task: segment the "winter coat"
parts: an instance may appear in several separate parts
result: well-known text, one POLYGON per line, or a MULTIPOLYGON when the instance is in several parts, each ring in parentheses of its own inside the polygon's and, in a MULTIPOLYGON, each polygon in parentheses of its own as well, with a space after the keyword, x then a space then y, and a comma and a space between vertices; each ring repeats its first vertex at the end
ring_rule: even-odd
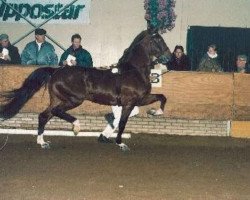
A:
MULTIPOLYGON (((0 58, 0 65, 3 64, 20 64, 21 62, 20 55, 18 51, 18 48, 10 44, 8 47, 3 47, 7 49, 8 49, 10 58, 12 59, 10 60, 5 60, 0 58)), ((2 52, 3 48, 0 44, 0 52, 2 52)))
POLYGON ((199 66, 197 70, 198 71, 215 72, 219 72, 223 71, 219 63, 218 58, 219 57, 213 58, 209 57, 207 53, 202 57, 202 58, 199 64, 199 66))
POLYGON ((177 58, 173 53, 171 60, 167 63, 168 69, 168 70, 183 71, 189 71, 190 69, 190 63, 188 57, 184 54, 180 57, 182 58, 177 58))
POLYGON ((62 55, 60 59, 59 65, 62 66, 63 66, 63 62, 67 59, 68 55, 71 55, 77 58, 76 59, 77 66, 88 68, 86 67, 93 67, 93 63, 92 58, 90 54, 87 50, 83 49, 81 45, 78 49, 74 49, 73 46, 70 46, 62 55))
POLYGON ((56 54, 55 55, 55 50, 53 46, 49 43, 45 41, 46 42, 42 43, 40 50, 38 52, 38 46, 36 42, 37 41, 34 41, 27 44, 21 55, 21 60, 23 65, 57 65, 58 63, 58 58, 56 54))

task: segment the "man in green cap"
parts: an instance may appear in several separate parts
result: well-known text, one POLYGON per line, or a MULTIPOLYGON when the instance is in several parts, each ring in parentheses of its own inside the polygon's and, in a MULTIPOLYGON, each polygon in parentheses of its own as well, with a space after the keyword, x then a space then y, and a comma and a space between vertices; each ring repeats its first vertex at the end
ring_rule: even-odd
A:
POLYGON ((19 64, 21 63, 20 54, 19 56, 18 48, 12 45, 11 44, 9 40, 9 36, 6 34, 1 34, 0 37, 0 65, 11 64, 19 64))

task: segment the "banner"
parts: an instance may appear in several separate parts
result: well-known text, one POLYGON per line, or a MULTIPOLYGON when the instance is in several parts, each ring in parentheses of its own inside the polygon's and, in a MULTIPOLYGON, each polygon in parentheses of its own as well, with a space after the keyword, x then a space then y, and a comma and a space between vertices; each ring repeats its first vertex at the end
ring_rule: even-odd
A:
MULTIPOLYGON (((35 24, 39 24, 43 22, 51 17, 60 10, 64 8, 64 7, 72 2, 72 0, 31 0, 5 0, 5 2, 15 9, 29 20, 35 24)), ((89 14, 90 10, 90 6, 91 0, 78 0, 73 4, 69 6, 69 7, 59 14, 57 14, 47 23, 54 24, 86 24, 90 23, 89 14)), ((2 1, 0 0, 0 17, 1 23, 7 22, 8 23, 27 23, 19 14, 8 6, 2 1)))

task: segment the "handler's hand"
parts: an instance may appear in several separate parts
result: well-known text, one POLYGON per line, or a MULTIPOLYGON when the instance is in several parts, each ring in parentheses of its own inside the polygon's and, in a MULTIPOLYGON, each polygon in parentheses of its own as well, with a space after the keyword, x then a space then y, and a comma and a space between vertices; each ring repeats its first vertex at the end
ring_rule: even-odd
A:
POLYGON ((67 60, 63 61, 63 66, 66 66, 67 65, 67 61, 65 61, 67 60))
POLYGON ((77 62, 75 60, 71 60, 72 65, 75 66, 77 65, 77 62))
POLYGON ((7 60, 11 61, 11 59, 9 55, 5 55, 4 58, 4 60, 7 60))

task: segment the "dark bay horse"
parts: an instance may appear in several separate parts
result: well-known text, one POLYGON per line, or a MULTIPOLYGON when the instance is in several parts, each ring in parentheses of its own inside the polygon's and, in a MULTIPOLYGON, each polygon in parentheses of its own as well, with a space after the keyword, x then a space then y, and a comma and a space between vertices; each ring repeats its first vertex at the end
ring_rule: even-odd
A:
POLYGON ((48 121, 54 116, 56 116, 73 124, 73 131, 77 134, 80 130, 80 125, 78 120, 66 112, 82 104, 85 99, 99 104, 108 105, 117 105, 122 106, 122 112, 116 142, 123 150, 129 149, 122 141, 121 137, 126 125, 130 113, 135 106, 141 106, 150 104, 160 100, 160 107, 163 111, 166 103, 166 97, 161 94, 151 94, 150 71, 153 57, 155 57, 160 61, 167 61, 172 54, 161 36, 158 32, 147 30, 139 34, 135 39, 130 46, 124 53, 118 63, 119 73, 114 74, 109 70, 99 70, 95 68, 67 67, 56 68, 46 67, 37 69, 28 76, 21 87, 12 91, 6 92, 1 94, 8 103, 0 106, 0 117, 4 120, 8 119, 17 114, 24 105, 43 85, 47 84, 50 97, 50 104, 46 110, 39 114, 39 118, 37 143, 43 148, 49 148, 49 143, 45 142, 43 138, 43 132, 48 121))

